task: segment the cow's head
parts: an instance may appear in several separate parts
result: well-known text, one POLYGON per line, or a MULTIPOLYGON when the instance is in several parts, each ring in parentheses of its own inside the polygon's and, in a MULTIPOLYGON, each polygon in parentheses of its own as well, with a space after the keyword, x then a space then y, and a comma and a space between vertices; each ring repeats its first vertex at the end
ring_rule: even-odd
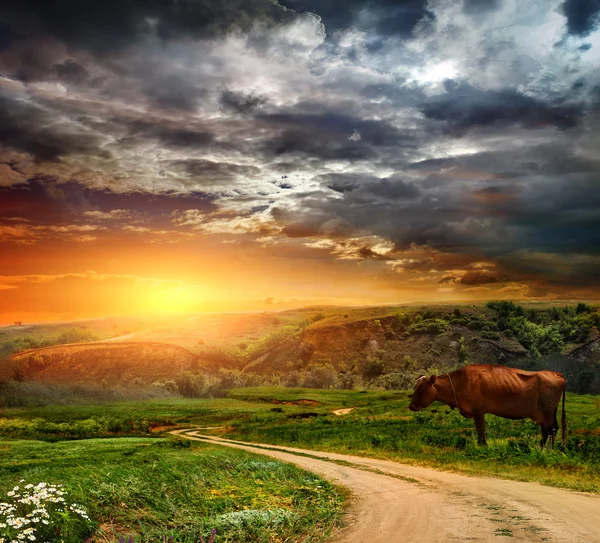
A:
POLYGON ((423 375, 418 378, 415 387, 415 389, 409 404, 409 409, 412 411, 418 411, 427 407, 437 399, 437 392, 434 386, 437 377, 433 375, 429 378, 423 375))

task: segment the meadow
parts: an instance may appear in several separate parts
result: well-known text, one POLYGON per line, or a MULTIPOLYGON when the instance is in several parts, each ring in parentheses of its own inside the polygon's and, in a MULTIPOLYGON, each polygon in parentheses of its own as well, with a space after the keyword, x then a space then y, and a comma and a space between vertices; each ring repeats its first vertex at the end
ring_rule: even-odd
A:
MULTIPOLYGON (((344 495, 337 489, 317 476, 290 465, 266 459, 258 455, 170 437, 162 438, 134 437, 51 442, 35 440, 0 440, 0 487, 4 494, 16 485, 36 484, 41 481, 63 485, 72 500, 84 506, 93 522, 93 542, 114 542, 134 536, 136 543, 162 541, 172 537, 177 543, 198 543, 201 537, 208 540, 212 530, 218 531, 214 542, 245 542, 268 543, 279 541, 321 541, 339 521, 344 495)), ((70 543, 82 540, 64 538, 70 543)))
POLYGON ((292 389, 277 386, 230 390, 227 398, 203 399, 163 399, 95 405, 55 406, 4 410, 0 423, 0 438, 36 440, 50 442, 97 437, 142 436, 158 435, 174 427, 219 427, 205 432, 236 439, 272 444, 285 444, 312 449, 389 459, 471 474, 496 476, 594 492, 600 492, 600 396, 568 393, 566 405, 569 428, 567 448, 539 449, 539 427, 530 421, 511 421, 487 415, 488 447, 477 447, 474 424, 441 404, 434 404, 428 409, 414 414, 407 410, 410 391, 384 391, 292 389), (348 415, 336 416, 332 411, 342 408, 354 408, 348 415))

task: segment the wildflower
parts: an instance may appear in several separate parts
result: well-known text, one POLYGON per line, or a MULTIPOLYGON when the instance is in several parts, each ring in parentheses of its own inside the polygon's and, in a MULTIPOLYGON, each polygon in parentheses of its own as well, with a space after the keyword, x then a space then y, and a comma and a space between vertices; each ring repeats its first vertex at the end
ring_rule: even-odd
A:
MULTIPOLYGON (((84 507, 78 504, 69 504, 66 498, 66 492, 61 485, 52 485, 42 482, 35 485, 30 483, 25 485, 22 490, 18 485, 8 492, 9 502, 0 502, 0 526, 1 534, 0 543, 22 543, 55 540, 53 535, 67 527, 71 541, 80 541, 91 532, 91 521, 84 507)), ((19 482, 24 483, 24 479, 19 482)))

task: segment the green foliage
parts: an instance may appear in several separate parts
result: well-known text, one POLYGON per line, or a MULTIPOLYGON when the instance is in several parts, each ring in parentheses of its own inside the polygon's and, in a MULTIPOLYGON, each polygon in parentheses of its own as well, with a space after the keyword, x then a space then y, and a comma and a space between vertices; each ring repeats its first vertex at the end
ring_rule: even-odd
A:
POLYGON ((52 442, 61 440, 80 439, 95 437, 106 437, 118 435, 149 435, 152 428, 173 423, 169 418, 158 416, 148 419, 123 417, 118 418, 110 417, 96 417, 66 422, 54 422, 39 418, 30 420, 21 418, 0 419, 0 436, 5 438, 20 439, 34 439, 52 442))
POLYGON ((437 335, 441 334, 447 330, 449 325, 447 321, 438 318, 434 318, 426 320, 420 315, 415 315, 411 322, 411 324, 406 328, 405 335, 418 334, 433 334, 437 335))
POLYGON ((56 344, 60 344, 77 343, 93 341, 98 339, 91 331, 86 329, 82 329, 72 328, 61 333, 56 340, 56 344))
POLYGON ((382 361, 380 357, 374 356, 368 356, 361 365, 360 372, 364 379, 368 381, 377 378, 385 372, 385 365, 382 361))
POLYGON ((6 357, 27 350, 71 343, 79 343, 95 341, 100 338, 91 331, 83 328, 72 328, 62 331, 57 337, 41 337, 32 335, 22 336, 17 336, 5 339, 0 339, 0 358, 6 357))
POLYGON ((325 363, 323 364, 317 364, 311 367, 304 378, 303 385, 310 388, 324 389, 333 388, 338 384, 337 373, 333 366, 329 363, 325 363))
POLYGON ((465 341, 464 337, 461 336, 459 340, 458 359, 459 365, 464 365, 467 361, 468 353, 466 348, 465 341))
POLYGON ((527 349, 533 358, 538 358, 555 353, 561 353, 567 343, 579 343, 585 341, 594 326, 598 324, 600 317, 597 311, 585 304, 580 303, 577 308, 567 307, 560 309, 553 307, 548 314, 550 321, 546 323, 546 318, 541 313, 532 311, 526 316, 521 306, 507 301, 488 302, 487 307, 494 310, 498 313, 497 327, 508 337, 515 337, 523 347, 527 349))
POLYGON ((248 344, 244 353, 244 358, 247 360, 252 360, 267 352, 275 346, 283 341, 287 338, 292 336, 297 333, 297 328, 293 326, 283 326, 274 332, 248 344))
POLYGON ((481 333, 481 337, 486 339, 495 340, 500 340, 500 335, 496 332, 487 330, 483 330, 481 333))

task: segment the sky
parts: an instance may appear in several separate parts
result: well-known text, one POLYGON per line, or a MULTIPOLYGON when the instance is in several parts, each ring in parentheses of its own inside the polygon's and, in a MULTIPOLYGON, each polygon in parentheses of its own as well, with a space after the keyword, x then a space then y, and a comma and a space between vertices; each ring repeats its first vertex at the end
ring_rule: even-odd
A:
POLYGON ((123 314, 272 310, 316 304, 357 305, 426 302, 600 298, 600 0, 170 0, 4 0, 0 6, 0 323, 35 322, 123 314))

